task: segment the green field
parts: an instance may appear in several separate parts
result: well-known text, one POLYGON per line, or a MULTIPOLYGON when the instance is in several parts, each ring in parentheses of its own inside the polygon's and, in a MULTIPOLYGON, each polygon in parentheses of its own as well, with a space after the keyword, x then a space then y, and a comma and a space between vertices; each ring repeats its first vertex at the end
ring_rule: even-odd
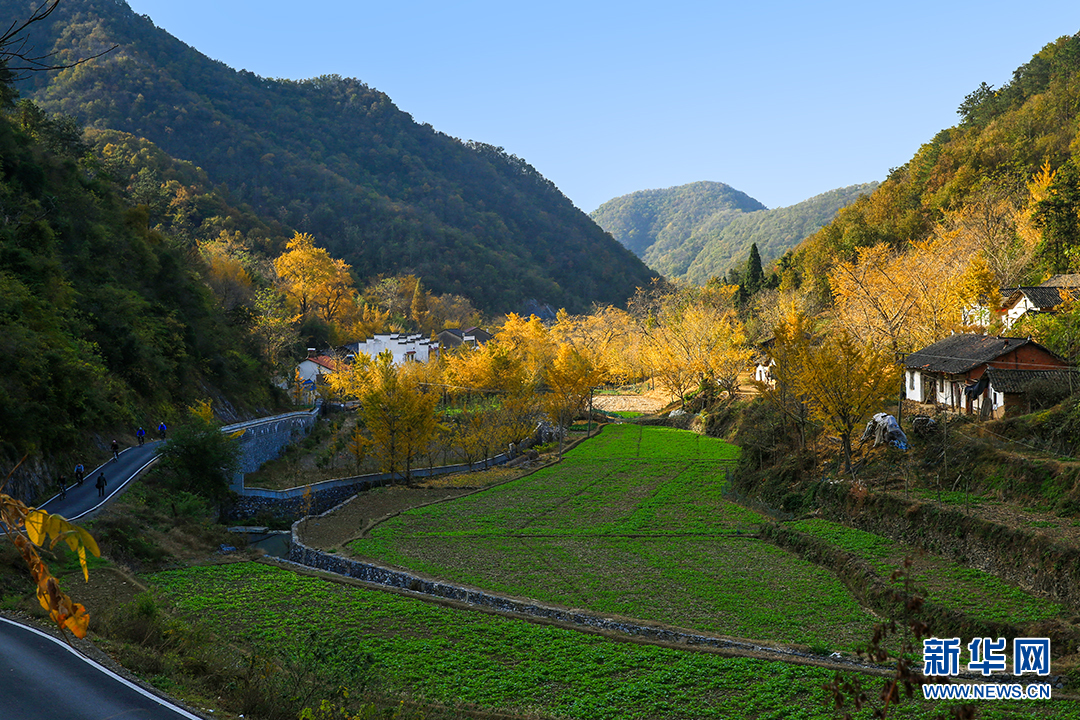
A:
MULTIPOLYGON (((738 450, 722 442, 671 429, 618 425, 571 450, 562 463, 467 497, 410 511, 380 525, 351 549, 364 556, 494 592, 732 636, 805 645, 816 652, 851 649, 868 641, 873 621, 832 573, 752 536, 764 518, 723 498, 726 473, 738 450)), ((542 718, 683 720, 693 718, 824 719, 838 717, 822 688, 834 672, 784 663, 643 645, 335 583, 260 564, 244 563, 161 572, 148 579, 172 605, 216 636, 267 652, 298 652, 311 637, 325 637, 373 661, 373 686, 386 695, 542 718)), ((995 598, 973 592, 987 577, 965 578, 965 570, 942 562, 925 580, 939 602, 979 604, 988 613, 1009 613, 1032 619, 1053 615, 1054 606, 1008 595, 1009 588, 987 585, 995 598)), ((818 521, 802 521, 797 527, 865 559, 882 572, 891 570, 907 550, 877 536, 818 521)), ((1080 718, 1078 704, 1060 699, 1041 703, 982 702, 978 706, 982 718, 1080 718)), ((931 718, 947 709, 945 703, 905 703, 891 718, 931 718)))
POLYGON ((874 534, 819 519, 810 519, 788 524, 792 528, 815 536, 864 560, 886 577, 902 563, 905 557, 911 557, 915 590, 929 601, 949 609, 957 610, 979 619, 1020 624, 1062 616, 1066 609, 1057 603, 1030 595, 989 574, 874 534))
POLYGON ((739 450, 722 441, 668 428, 618 425, 606 427, 600 436, 574 448, 559 465, 475 495, 407 512, 375 528, 370 537, 351 543, 350 550, 358 556, 502 593, 720 634, 767 641, 804 644, 820 650, 848 650, 866 641, 873 621, 830 572, 751 536, 763 520, 758 514, 723 499, 726 471, 739 450))
MULTIPOLYGON (((828 670, 753 659, 736 658, 636 644, 444 606, 326 581, 253 562, 162 572, 147 578, 178 610, 194 618, 222 641, 239 641, 269 652, 290 653, 312 636, 333 637, 350 650, 345 656, 371 655, 373 682, 380 691, 454 705, 465 703, 484 708, 585 720, 739 718, 811 720, 836 717, 821 686, 833 676, 828 670)), ((1054 701, 1038 703, 982 703, 984 718, 1056 717, 1080 719, 1080 710, 1072 702, 1054 701)), ((896 718, 930 718, 945 707, 944 703, 901 706, 896 718)))

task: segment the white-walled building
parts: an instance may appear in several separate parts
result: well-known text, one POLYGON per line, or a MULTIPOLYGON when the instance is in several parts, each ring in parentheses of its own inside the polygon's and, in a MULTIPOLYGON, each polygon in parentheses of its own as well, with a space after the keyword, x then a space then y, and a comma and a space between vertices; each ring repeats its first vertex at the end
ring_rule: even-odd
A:
POLYGON ((360 342, 348 344, 344 346, 347 352, 353 354, 365 354, 373 359, 382 352, 389 350, 393 355, 393 364, 399 365, 410 361, 427 362, 430 357, 437 355, 439 343, 426 338, 421 334, 388 333, 377 334, 372 338, 360 342))

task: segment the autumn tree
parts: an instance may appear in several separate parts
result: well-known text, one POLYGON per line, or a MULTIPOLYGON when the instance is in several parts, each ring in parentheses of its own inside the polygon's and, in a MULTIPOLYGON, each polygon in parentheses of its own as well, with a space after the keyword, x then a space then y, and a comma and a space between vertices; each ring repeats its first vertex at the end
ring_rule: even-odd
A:
POLYGON ((858 249, 855 261, 836 263, 829 277, 837 308, 837 319, 850 335, 888 347, 895 353, 931 344, 960 325, 962 308, 978 298, 972 297, 973 285, 957 282, 966 272, 978 246, 945 229, 926 240, 912 243, 908 252, 899 251, 885 243, 858 249))
POLYGON ((356 448, 357 454, 370 452, 377 460, 381 468, 392 476, 403 472, 409 480, 415 460, 426 451, 437 428, 436 408, 439 398, 438 390, 427 388, 410 362, 400 368, 394 365, 392 353, 386 350, 371 360, 362 354, 352 365, 330 375, 329 381, 334 390, 343 396, 356 398, 360 401, 358 415, 362 424, 365 441, 355 437, 351 444, 356 448))
POLYGON ((690 389, 699 388, 710 394, 716 390, 725 391, 730 399, 737 392, 739 375, 748 365, 752 353, 746 343, 745 330, 733 304, 737 287, 729 285, 710 287, 658 287, 634 297, 632 307, 638 322, 638 330, 645 339, 649 368, 658 383, 674 396, 684 400, 690 389))
POLYGON ((761 397, 778 411, 784 419, 786 425, 790 423, 797 430, 800 446, 806 446, 806 428, 809 418, 809 410, 806 397, 801 390, 800 377, 808 357, 811 338, 809 323, 806 315, 793 307, 788 315, 775 325, 772 336, 767 346, 767 353, 771 362, 769 370, 773 382, 751 381, 761 397))
POLYGON ((287 243, 286 252, 273 261, 283 291, 291 300, 299 318, 317 317, 329 325, 333 324, 350 303, 355 302, 353 297, 354 289, 349 265, 341 260, 332 258, 326 250, 315 246, 313 237, 305 233, 297 233, 287 243))
MULTIPOLYGON (((577 414, 584 410, 587 402, 591 403, 592 390, 604 380, 605 374, 603 369, 595 364, 583 353, 568 343, 563 343, 558 348, 557 355, 546 369, 544 376, 544 384, 547 390, 543 403, 549 415, 560 428, 566 428, 577 414)), ((560 433, 559 453, 562 453, 562 433, 560 433)))
POLYGON ((836 334, 816 343, 792 347, 793 353, 791 357, 794 392, 803 397, 810 409, 812 417, 840 437, 846 472, 851 473, 851 435, 864 420, 869 412, 879 407, 896 393, 901 373, 890 350, 877 347, 874 343, 860 340, 843 330, 836 334))
POLYGON ((256 291, 253 298, 253 331, 261 346, 263 355, 270 365, 280 372, 284 372, 290 349, 299 344, 299 335, 286 297, 273 288, 267 287, 256 291))

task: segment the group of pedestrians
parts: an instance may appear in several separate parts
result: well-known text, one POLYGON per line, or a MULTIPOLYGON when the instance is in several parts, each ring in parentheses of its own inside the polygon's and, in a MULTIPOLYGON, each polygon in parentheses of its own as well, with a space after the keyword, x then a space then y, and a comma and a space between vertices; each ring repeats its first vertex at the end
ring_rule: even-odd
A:
MULTIPOLYGON (((82 463, 77 463, 74 469, 74 481, 70 487, 81 486, 85 480, 86 472, 82 463)), ((98 497, 105 497, 105 489, 108 484, 104 472, 100 472, 93 485, 98 491, 98 497)), ((65 500, 69 486, 64 474, 58 476, 59 496, 65 500)), ((113 457, 111 462, 118 462, 120 451, 120 444, 115 438, 111 443, 110 447, 113 457)), ((144 428, 140 426, 135 433, 139 447, 144 445, 146 433, 144 428)), ((160 439, 165 441, 167 432, 167 425, 162 421, 157 428, 160 439)))

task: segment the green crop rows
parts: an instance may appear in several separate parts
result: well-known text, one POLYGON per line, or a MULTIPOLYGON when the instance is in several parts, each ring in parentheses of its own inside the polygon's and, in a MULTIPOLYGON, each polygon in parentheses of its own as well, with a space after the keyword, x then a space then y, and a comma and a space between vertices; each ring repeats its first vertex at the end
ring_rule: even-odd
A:
POLYGON ((667 428, 609 425, 599 437, 575 448, 561 464, 476 495, 408 512, 375 528, 370 537, 349 545, 356 555, 495 592, 530 597, 546 602, 654 621, 714 633, 833 649, 850 649, 866 639, 873 621, 831 573, 751 536, 763 519, 757 514, 722 498, 727 462, 737 456, 737 449, 721 441, 667 428))
POLYGON ((930 602, 983 619, 1011 623, 1023 623, 1062 616, 1064 609, 1060 604, 1030 595, 989 574, 867 532, 818 519, 789 523, 795 529, 813 535, 863 559, 886 577, 908 556, 912 558, 916 588, 930 602))
MULTIPOLYGON (((297 575, 289 571, 251 562, 161 572, 148 579, 181 611, 197 619, 223 640, 248 642, 264 650, 286 652, 312 634, 335 637, 355 652, 370 653, 373 659, 377 687, 449 704, 471 703, 480 707, 590 720, 714 718, 811 719, 834 717, 821 686, 831 678, 831 671, 753 659, 734 658, 614 641, 596 636, 437 605, 297 575)), ((986 703, 985 717, 1080 717, 1076 709, 1059 701, 1036 704, 986 703)), ((897 718, 930 718, 945 704, 902 706, 897 718)))

